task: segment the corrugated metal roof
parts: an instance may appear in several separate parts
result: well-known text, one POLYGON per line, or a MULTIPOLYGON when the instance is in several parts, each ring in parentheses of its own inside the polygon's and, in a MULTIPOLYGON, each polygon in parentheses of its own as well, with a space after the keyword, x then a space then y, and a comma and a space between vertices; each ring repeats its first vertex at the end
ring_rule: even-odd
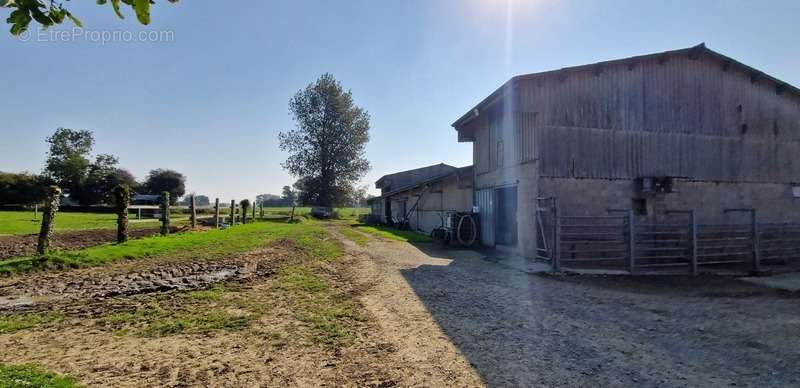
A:
POLYGON ((542 72, 515 76, 502 85, 487 97, 453 123, 452 125, 456 130, 477 116, 484 107, 501 97, 502 93, 512 87, 519 81, 544 77, 562 77, 571 72, 582 71, 593 68, 601 68, 606 65, 634 62, 662 57, 666 59, 670 56, 679 55, 688 55, 692 57, 699 57, 703 54, 707 54, 723 62, 725 67, 734 66, 746 71, 755 79, 766 79, 774 83, 777 89, 800 96, 800 89, 774 77, 768 75, 756 69, 706 47, 704 42, 699 45, 687 48, 631 57, 622 59, 612 60, 542 72))

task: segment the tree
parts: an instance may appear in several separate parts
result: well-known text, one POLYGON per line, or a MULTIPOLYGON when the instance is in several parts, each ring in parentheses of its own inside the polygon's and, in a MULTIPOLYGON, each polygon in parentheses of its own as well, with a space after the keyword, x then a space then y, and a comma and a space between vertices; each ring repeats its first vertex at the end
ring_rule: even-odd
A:
POLYGON ((77 190, 71 197, 75 199, 80 203, 84 205, 89 205, 101 203, 112 203, 114 199, 113 189, 121 184, 130 188, 135 188, 137 184, 135 179, 129 171, 116 167, 117 163, 117 158, 111 155, 102 154, 97 156, 95 161, 89 167, 86 177, 77 190))
POLYGON ((350 195, 349 202, 352 206, 357 207, 365 207, 366 205, 368 186, 364 185, 365 186, 355 187, 350 191, 350 195))
POLYGON ((343 191, 366 174, 370 168, 369 163, 364 157, 366 143, 369 139, 369 114, 361 108, 355 105, 351 91, 344 91, 340 83, 330 73, 321 75, 318 80, 295 94, 289 103, 289 109, 296 123, 296 129, 279 133, 280 149, 289 153, 289 157, 281 166, 303 182, 303 195, 315 205, 331 206, 343 199, 343 191))
POLYGON ((188 206, 191 201, 191 195, 195 195, 195 205, 199 207, 204 206, 210 206, 211 203, 209 197, 204 195, 198 195, 195 193, 190 193, 185 195, 179 203, 183 205, 188 206))
POLYGON ((283 199, 279 196, 272 194, 261 194, 256 196, 256 204, 261 205, 265 207, 279 207, 284 206, 283 199))
POLYGON ((211 202, 209 197, 204 195, 196 195, 195 198, 195 202, 196 206, 210 206, 211 202))
POLYGON ((58 128, 53 135, 45 140, 50 144, 44 171, 44 175, 66 192, 70 194, 80 191, 80 187, 84 180, 90 164, 89 155, 94 144, 93 133, 86 130, 75 130, 64 128, 58 128))
POLYGON ((285 207, 286 206, 292 206, 296 204, 297 196, 295 191, 291 187, 287 185, 282 188, 282 192, 281 199, 285 207))
POLYGON ((175 204, 178 198, 185 194, 185 176, 177 171, 166 169, 154 169, 156 170, 151 170, 146 180, 143 184, 144 189, 149 193, 154 194, 158 194, 164 192, 170 192, 170 203, 175 204))
MULTIPOLYGON (((33 20, 45 28, 62 23, 67 19, 71 20, 77 27, 82 27, 81 22, 58 1, 48 0, 0 0, 0 7, 13 9, 6 21, 11 25, 10 31, 12 35, 19 35, 26 31, 33 20)), ((150 10, 151 0, 110 0, 111 5, 118 18, 125 19, 120 6, 127 5, 133 9, 139 22, 145 25, 150 24, 150 10)), ((101 6, 110 2, 106 0, 95 0, 101 6)), ((175 3, 179 0, 167 0, 171 3, 175 3)))
POLYGON ((0 172, 0 204, 31 205, 41 203, 46 199, 46 191, 47 183, 43 177, 36 175, 24 173, 17 174, 0 172))

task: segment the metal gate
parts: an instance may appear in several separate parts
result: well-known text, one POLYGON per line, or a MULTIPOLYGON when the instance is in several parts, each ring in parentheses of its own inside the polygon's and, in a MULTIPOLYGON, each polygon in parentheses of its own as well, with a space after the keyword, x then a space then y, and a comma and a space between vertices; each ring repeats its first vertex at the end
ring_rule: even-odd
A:
POLYGON ((483 246, 490 247, 495 246, 494 225, 495 227, 494 210, 494 188, 475 191, 475 205, 479 208, 480 230, 480 241, 483 246))
POLYGON ((552 197, 541 197, 537 199, 536 219, 535 223, 536 229, 537 248, 536 259, 542 261, 549 263, 555 267, 558 263, 553 261, 557 238, 556 233, 556 221, 558 216, 557 203, 557 199, 552 197))

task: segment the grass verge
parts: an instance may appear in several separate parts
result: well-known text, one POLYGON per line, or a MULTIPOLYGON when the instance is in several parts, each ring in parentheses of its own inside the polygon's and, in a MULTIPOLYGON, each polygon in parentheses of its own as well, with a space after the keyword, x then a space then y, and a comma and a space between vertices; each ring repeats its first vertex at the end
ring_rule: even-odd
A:
POLYGON ((348 239, 360 246, 365 246, 369 243, 370 239, 367 235, 349 227, 345 227, 338 230, 348 239))
POLYGON ((0 387, 17 388, 27 387, 50 388, 70 388, 81 387, 75 378, 62 376, 46 371, 40 366, 35 364, 15 365, 0 364, 0 387))
MULTIPOLYGON (((8 259, 0 262, 0 273, 14 273, 46 268, 72 268, 96 266, 124 259, 161 258, 176 260, 187 258, 198 259, 216 259, 262 247, 279 239, 290 239, 298 242, 298 246, 319 250, 332 249, 327 245, 314 243, 324 233, 319 226, 311 224, 292 224, 269 222, 258 222, 222 230, 213 230, 201 232, 189 232, 131 240, 123 244, 106 244, 75 251, 53 252, 42 258, 26 257, 8 259)), ((330 254, 330 252, 313 252, 313 254, 330 254)))
POLYGON ((433 240, 428 236, 414 231, 400 230, 383 226, 376 226, 361 224, 354 224, 353 227, 359 230, 378 236, 398 241, 409 242, 430 242, 433 240))

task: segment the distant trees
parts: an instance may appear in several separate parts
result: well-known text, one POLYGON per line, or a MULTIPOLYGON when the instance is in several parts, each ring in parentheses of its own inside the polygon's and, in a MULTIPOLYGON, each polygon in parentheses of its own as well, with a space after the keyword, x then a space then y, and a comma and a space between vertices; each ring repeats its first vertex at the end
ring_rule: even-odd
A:
POLYGON ((142 186, 147 193, 158 194, 162 192, 170 192, 171 204, 175 204, 178 198, 185 194, 185 183, 186 179, 184 175, 176 171, 167 169, 154 169, 156 170, 151 170, 142 186))
MULTIPOLYGON (((128 187, 134 192, 159 194, 163 191, 169 191, 172 199, 176 199, 184 194, 186 177, 182 174, 173 170, 157 169, 150 172, 144 185, 140 185, 129 171, 118 167, 118 157, 108 154, 98 154, 92 159, 91 151, 94 145, 93 132, 86 130, 76 130, 65 128, 58 128, 46 141, 49 146, 44 169, 41 175, 22 173, 0 173, 0 204, 32 205, 44 201, 47 187, 51 185, 58 185, 70 199, 82 205, 109 204, 114 202, 113 189, 120 185, 128 187)), ((198 197, 198 202, 205 206, 210 204, 207 197, 198 197)))
MULTIPOLYGON (((85 130, 76 130, 65 128, 58 128, 53 135, 45 139, 49 146, 44 172, 44 175, 69 194, 80 191, 80 187, 85 179, 90 165, 90 153, 94 144, 94 140, 92 132, 85 130)), ((104 159, 101 155, 97 157, 104 159)))
POLYGON ((0 204, 32 205, 33 204, 42 203, 46 197, 46 181, 42 176, 25 173, 8 173, 0 172, 0 204))
POLYGON ((208 206, 212 205, 208 196, 189 193, 190 194, 186 194, 180 202, 181 205, 188 206, 191 201, 191 195, 195 195, 195 205, 199 207, 208 206))
POLYGON ((289 107, 296 124, 296 129, 279 133, 280 146, 281 150, 288 152, 290 157, 281 165, 294 176, 299 178, 295 186, 300 192, 300 201, 305 204, 329 206, 345 203, 348 192, 356 181, 369 171, 369 163, 364 157, 366 143, 369 139, 369 114, 361 108, 355 105, 351 91, 345 91, 333 75, 325 73, 303 90, 297 92, 290 101, 289 107))
POLYGON ((292 206, 292 205, 296 204, 297 198, 297 193, 289 186, 283 186, 282 191, 281 199, 282 199, 286 206, 292 206))
POLYGON ((58 128, 53 135, 46 139, 49 149, 43 174, 45 178, 63 189, 66 194, 72 199, 83 205, 91 205, 99 203, 109 203, 112 199, 112 189, 118 185, 126 185, 132 188, 136 188, 136 181, 131 173, 118 167, 118 158, 108 154, 97 154, 92 162, 90 158, 94 142, 92 131, 76 130, 65 128, 58 128))

